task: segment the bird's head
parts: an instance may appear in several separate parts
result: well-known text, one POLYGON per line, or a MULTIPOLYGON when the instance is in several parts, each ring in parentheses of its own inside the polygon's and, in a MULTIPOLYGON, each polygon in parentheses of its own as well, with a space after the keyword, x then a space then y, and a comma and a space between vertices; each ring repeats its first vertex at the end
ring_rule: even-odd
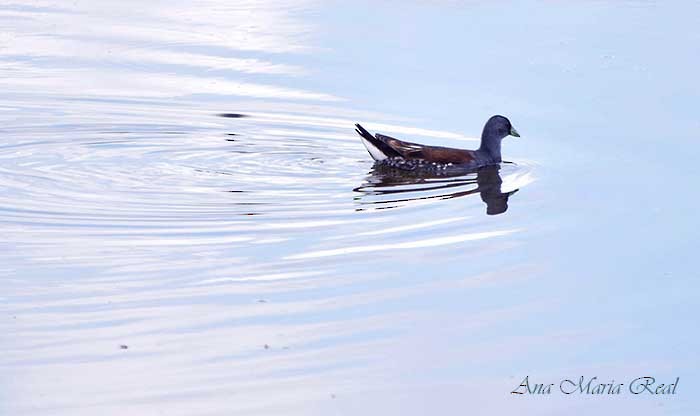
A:
POLYGON ((493 115, 487 122, 482 133, 482 139, 496 139, 500 140, 508 136, 521 137, 517 131, 506 117, 499 115, 493 115))

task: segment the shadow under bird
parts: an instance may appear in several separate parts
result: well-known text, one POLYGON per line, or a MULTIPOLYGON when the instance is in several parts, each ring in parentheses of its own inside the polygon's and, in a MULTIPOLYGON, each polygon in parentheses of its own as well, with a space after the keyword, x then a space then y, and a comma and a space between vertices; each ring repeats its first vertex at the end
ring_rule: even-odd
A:
POLYGON ((357 133, 361 136, 363 143, 374 160, 379 163, 399 169, 410 170, 425 169, 429 170, 464 169, 474 169, 489 165, 497 164, 502 162, 501 151, 501 141, 508 136, 521 137, 505 116, 495 115, 490 118, 485 125, 482 134, 480 147, 475 150, 470 150, 418 144, 404 141, 378 133, 373 136, 359 124, 355 124, 357 133))

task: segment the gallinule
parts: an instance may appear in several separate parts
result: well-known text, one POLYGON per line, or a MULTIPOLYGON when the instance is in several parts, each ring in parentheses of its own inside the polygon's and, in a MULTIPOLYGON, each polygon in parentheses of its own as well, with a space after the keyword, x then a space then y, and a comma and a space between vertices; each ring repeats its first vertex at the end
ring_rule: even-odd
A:
POLYGON ((501 163, 501 140, 508 136, 521 137, 507 118, 496 114, 488 120, 483 129, 480 148, 471 150, 424 145, 400 140, 377 133, 374 137, 359 124, 355 124, 357 133, 361 136, 363 143, 374 160, 385 165, 401 169, 412 170, 420 169, 439 170, 450 168, 472 169, 495 164, 501 163))

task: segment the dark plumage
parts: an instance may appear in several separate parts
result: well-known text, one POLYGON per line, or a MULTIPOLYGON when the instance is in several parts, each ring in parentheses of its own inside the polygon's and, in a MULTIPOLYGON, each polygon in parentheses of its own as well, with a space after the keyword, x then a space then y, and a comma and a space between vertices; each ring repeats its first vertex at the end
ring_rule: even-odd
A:
POLYGON ((509 135, 520 137, 507 118, 496 114, 488 120, 484 127, 481 138, 481 146, 476 150, 469 150, 425 145, 403 141, 380 134, 373 136, 359 124, 356 124, 356 130, 374 160, 386 165, 407 170, 424 169, 445 169, 449 166, 461 168, 475 168, 502 162, 501 153, 501 140, 509 135))

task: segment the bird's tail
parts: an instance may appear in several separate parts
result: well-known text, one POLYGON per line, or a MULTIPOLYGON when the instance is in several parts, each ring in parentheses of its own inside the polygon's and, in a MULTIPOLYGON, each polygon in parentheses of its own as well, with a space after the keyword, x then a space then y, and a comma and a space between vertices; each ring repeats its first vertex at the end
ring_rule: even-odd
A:
POLYGON ((374 160, 378 161, 386 159, 394 153, 397 153, 386 144, 370 134, 370 133, 359 124, 355 124, 356 131, 360 136, 363 143, 374 160))

